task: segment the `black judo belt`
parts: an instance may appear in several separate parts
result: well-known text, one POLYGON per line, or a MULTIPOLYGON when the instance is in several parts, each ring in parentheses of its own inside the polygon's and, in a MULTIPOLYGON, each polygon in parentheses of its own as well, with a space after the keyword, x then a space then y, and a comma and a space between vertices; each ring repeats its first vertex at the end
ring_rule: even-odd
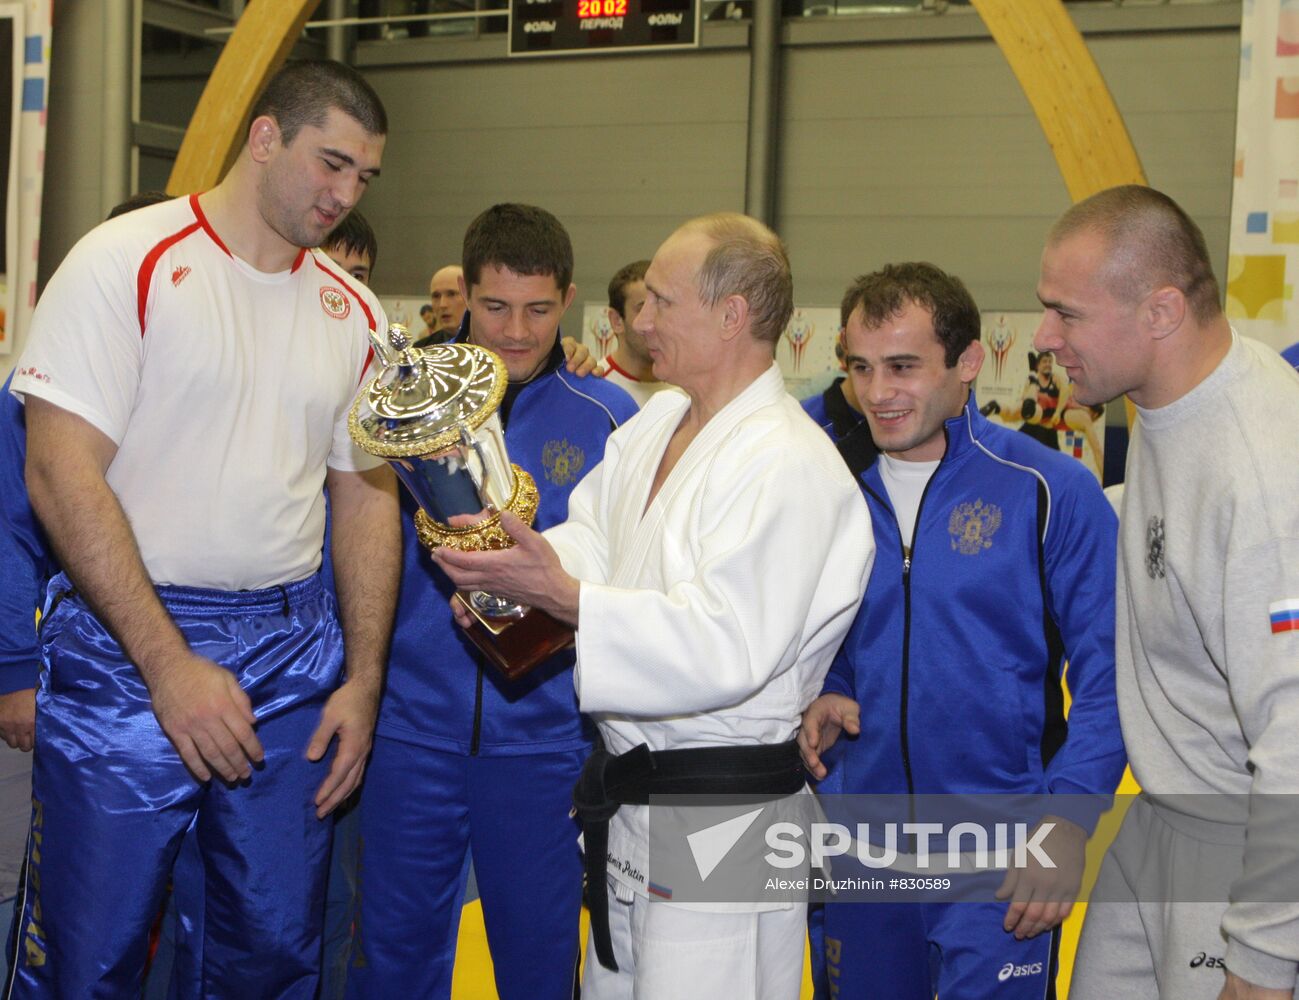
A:
POLYGON ((806 779, 796 741, 776 745, 708 747, 655 752, 644 743, 621 755, 614 756, 602 748, 596 749, 585 765, 574 791, 574 807, 583 827, 588 903, 592 935, 598 960, 606 969, 617 971, 610 934, 606 880, 609 821, 622 805, 647 805, 651 796, 682 795, 735 795, 758 796, 754 801, 773 800, 801 791, 806 779))

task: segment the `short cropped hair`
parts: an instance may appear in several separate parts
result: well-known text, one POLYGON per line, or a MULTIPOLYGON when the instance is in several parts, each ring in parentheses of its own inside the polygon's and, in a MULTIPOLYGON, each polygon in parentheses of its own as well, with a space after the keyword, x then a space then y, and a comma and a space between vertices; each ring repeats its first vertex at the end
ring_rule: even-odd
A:
POLYGON ((269 82, 253 105, 249 122, 268 115, 277 122, 284 145, 290 145, 304 126, 323 127, 331 109, 337 109, 356 121, 371 136, 385 136, 388 131, 387 115, 381 100, 373 88, 356 70, 339 62, 327 60, 305 60, 287 63, 269 82))
POLYGON ((1202 231, 1180 206, 1164 193, 1142 185, 1125 185, 1104 190, 1075 204, 1055 223, 1048 236, 1048 247, 1082 231, 1095 231, 1107 244, 1107 260, 1102 275, 1109 293, 1123 303, 1137 303, 1156 288, 1173 285, 1183 293, 1196 319, 1206 323, 1221 314, 1220 293, 1202 231))
POLYGON ((700 301, 713 308, 730 295, 739 295, 748 302, 753 336, 757 339, 777 343, 793 312, 793 280, 787 252, 782 241, 766 226, 754 219, 738 213, 723 212, 700 217, 687 223, 682 230, 700 232, 715 244, 708 250, 697 276, 700 301))
POLYGON ((875 328, 903 311, 910 302, 930 312, 934 333, 943 346, 946 367, 954 367, 967 347, 981 337, 980 312, 971 294, 960 279, 927 262, 909 262, 887 265, 875 272, 858 277, 846 291, 841 304, 841 321, 845 329, 851 315, 860 307, 866 327, 875 328))
POLYGON ((377 238, 370 224, 358 210, 352 209, 331 232, 322 245, 323 249, 338 248, 351 253, 368 255, 370 269, 374 269, 377 259, 377 238))
POLYGON ((623 266, 613 277, 608 284, 608 305, 621 317, 626 304, 626 290, 628 286, 637 282, 643 282, 650 264, 649 260, 640 260, 623 266))
POLYGON ((169 195, 165 191, 149 190, 136 193, 113 207, 108 214, 107 219, 113 219, 145 207, 171 200, 173 196, 169 195))
POLYGON ((502 203, 485 210, 471 222, 464 237, 462 264, 467 289, 480 282, 483 267, 493 266, 527 276, 553 276, 560 291, 565 293, 573 280, 573 251, 569 234, 556 217, 543 209, 530 205, 502 203))

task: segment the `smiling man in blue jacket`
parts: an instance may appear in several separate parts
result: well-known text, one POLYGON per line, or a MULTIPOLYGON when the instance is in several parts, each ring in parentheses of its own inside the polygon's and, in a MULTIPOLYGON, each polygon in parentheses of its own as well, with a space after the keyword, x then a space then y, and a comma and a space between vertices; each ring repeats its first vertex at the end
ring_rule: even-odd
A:
MULTIPOLYGON (((827 773, 823 756, 843 731, 851 735, 836 762, 843 792, 907 795, 991 793, 1042 795, 1108 795, 1116 788, 1125 763, 1115 700, 1114 655, 1116 519, 1095 479, 1079 462, 987 421, 972 404, 972 386, 983 360, 978 309, 962 282, 928 263, 889 265, 851 285, 842 304, 848 369, 880 454, 858 473, 871 512, 877 552, 864 603, 818 698, 805 714, 800 739, 808 768, 818 777, 827 773), (1066 722, 1062 685, 1065 660, 1073 702, 1066 722)), ((1088 829, 1045 809, 1041 818, 1055 823, 1044 842, 1048 856, 1077 863, 1011 872, 997 894, 1001 901, 828 903, 824 920, 829 971, 840 996, 904 1000, 1053 997, 1057 928, 1070 910, 1088 829)), ((1058 802, 1063 814, 1079 818, 1080 809, 1058 802)))
MULTIPOLYGON (((447 602, 455 587, 434 565, 413 530, 414 504, 403 492, 404 569, 386 687, 361 804, 360 912, 347 988, 351 998, 449 997, 457 931, 471 853, 501 1000, 572 1000, 578 952, 582 872, 577 823, 570 815, 572 791, 590 748, 590 734, 578 711, 572 676, 573 651, 564 651, 512 682, 483 661, 454 622, 447 602)), ((579 380, 566 371, 559 321, 575 295, 572 244, 562 224, 550 213, 528 205, 502 204, 488 209, 470 224, 464 240, 462 291, 469 306, 457 337, 494 351, 504 360, 510 381, 499 411, 511 460, 533 475, 541 497, 535 527, 542 529, 566 520, 569 495, 582 476, 600 463, 608 434, 637 411, 624 390, 598 379, 579 380)))

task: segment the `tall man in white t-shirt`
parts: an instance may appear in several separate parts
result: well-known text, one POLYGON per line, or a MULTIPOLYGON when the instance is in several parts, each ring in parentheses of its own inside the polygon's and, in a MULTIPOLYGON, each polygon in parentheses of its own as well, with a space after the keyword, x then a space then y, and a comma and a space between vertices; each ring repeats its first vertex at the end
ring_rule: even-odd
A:
POLYGON ((1038 797, 1035 818, 1056 823, 1044 841, 1058 868, 1013 870, 980 901, 826 903, 824 921, 828 979, 843 999, 885 996, 894 1000, 1039 998, 1053 995, 1055 929, 1068 913, 1080 878, 1086 829, 1100 808, 1072 796, 1110 794, 1122 774, 1125 753, 1116 729, 1113 643, 1115 518, 1096 480, 1081 464, 984 418, 973 404, 971 388, 983 361, 979 311, 964 284, 929 263, 889 265, 852 283, 842 303, 847 365, 879 455, 857 470, 874 529, 877 555, 863 604, 817 699, 805 714, 800 739, 809 771, 825 778, 824 755, 843 730, 852 734, 835 765, 838 792, 902 796, 985 793, 1038 797), (1066 724, 1061 679, 1066 658, 1073 704, 1066 724))
POLYGON ((27 479, 31 500, 67 573, 52 581, 44 625, 44 666, 38 696, 32 826, 12 995, 119 996, 138 992, 147 952, 147 934, 181 840, 190 829, 202 861, 203 886, 192 885, 193 865, 178 867, 175 889, 181 913, 194 898, 203 899, 202 942, 180 959, 182 981, 208 995, 314 996, 319 971, 322 900, 332 811, 361 781, 376 712, 397 579, 399 537, 394 485, 387 471, 352 449, 346 412, 368 361, 367 335, 385 324, 377 299, 316 250, 378 172, 388 123, 378 96, 353 70, 336 63, 298 63, 278 73, 254 107, 245 147, 225 179, 210 192, 138 211, 98 227, 75 246, 46 287, 13 383, 27 404, 27 479), (319 576, 326 482, 331 495, 338 612, 319 576))

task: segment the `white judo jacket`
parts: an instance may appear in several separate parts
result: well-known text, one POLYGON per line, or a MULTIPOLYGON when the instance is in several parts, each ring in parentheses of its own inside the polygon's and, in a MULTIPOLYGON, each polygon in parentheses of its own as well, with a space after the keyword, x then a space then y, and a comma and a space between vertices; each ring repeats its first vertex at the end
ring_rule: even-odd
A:
MULTIPOLYGON (((608 439, 603 461, 573 490, 567 521, 545 532, 567 571, 581 581, 575 683, 581 709, 595 717, 609 753, 621 754, 644 742, 652 750, 781 743, 795 736, 801 713, 815 697, 860 603, 875 550, 865 499, 835 447, 785 390, 781 372, 774 364, 709 421, 683 454, 647 510, 645 501, 669 440, 691 403, 683 393, 660 393, 608 439)), ((610 874, 632 890, 645 893, 648 806, 625 806, 613 818, 609 832, 610 874)))

